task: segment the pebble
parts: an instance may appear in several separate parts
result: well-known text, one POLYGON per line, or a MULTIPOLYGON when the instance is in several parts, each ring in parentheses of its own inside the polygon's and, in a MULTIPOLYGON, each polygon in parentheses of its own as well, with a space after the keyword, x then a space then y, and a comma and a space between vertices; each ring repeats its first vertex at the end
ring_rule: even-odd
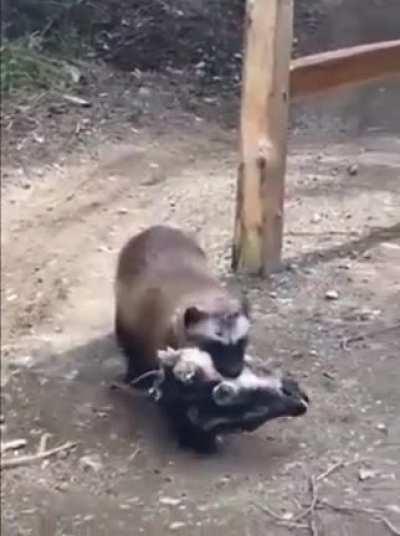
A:
POLYGON ((91 456, 87 455, 80 458, 79 462, 82 468, 86 470, 90 469, 97 473, 103 468, 103 464, 102 464, 100 456, 97 454, 95 454, 91 456))
POLYGON ((304 353, 300 351, 294 351, 291 356, 293 360, 294 359, 300 359, 304 357, 304 353))
POLYGON ((64 492, 68 491, 69 487, 68 483, 64 482, 62 482, 56 485, 56 490, 61 491, 59 492, 64 492))
POLYGON ((174 522, 169 525, 169 530, 172 531, 177 531, 182 529, 186 527, 186 523, 182 522, 174 522))
POLYGON ((356 164, 352 164, 348 166, 347 170, 349 175, 354 176, 358 174, 358 165, 356 164))
POLYGON ((314 224, 320 223, 322 219, 322 216, 319 214, 313 214, 315 215, 311 218, 310 222, 314 224))
POLYGON ((181 504, 182 500, 180 499, 175 498, 171 497, 160 497, 159 499, 159 503, 163 505, 170 506, 177 506, 181 504))
POLYGON ((364 481, 368 479, 373 478, 376 476, 376 471, 370 469, 360 468, 359 472, 358 473, 358 477, 360 481, 364 481))
POLYGON ((141 87, 140 87, 138 91, 138 95, 142 97, 149 97, 151 94, 151 90, 148 88, 143 86, 141 87))
POLYGON ((325 298, 328 300, 338 300, 339 296, 338 292, 335 290, 328 290, 325 294, 325 298))

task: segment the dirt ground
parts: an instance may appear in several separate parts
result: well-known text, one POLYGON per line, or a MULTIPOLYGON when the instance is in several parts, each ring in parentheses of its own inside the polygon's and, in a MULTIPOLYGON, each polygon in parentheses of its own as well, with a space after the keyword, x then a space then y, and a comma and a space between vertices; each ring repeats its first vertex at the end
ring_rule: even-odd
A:
MULTIPOLYGON (((238 94, 232 89, 197 92, 189 70, 131 75, 97 62, 91 65, 83 95, 93 106, 76 110, 57 96, 45 93, 3 106, 2 225, 2 440, 25 438, 28 445, 18 454, 35 452, 44 434, 49 434, 48 448, 72 441, 77 446, 45 461, 2 471, 2 535, 7 536, 91 536, 152 534, 219 535, 222 529, 233 536, 305 534, 328 536, 400 534, 400 135, 399 81, 391 81, 295 104, 292 112, 287 184, 284 257, 288 268, 266 280, 234 278, 228 273, 235 190, 238 94), (313 401, 309 413, 303 418, 273 422, 252 434, 226 438, 220 452, 210 457, 179 451, 151 402, 108 390, 124 363, 112 339, 113 306, 112 286, 117 253, 129 235, 160 221, 196 232, 216 271, 229 282, 240 285, 248 294, 254 311, 253 351, 298 376, 313 401), (317 507, 306 513, 313 500, 317 507)), ((387 21, 398 20, 399 8, 389 1, 384 11, 372 1, 368 17, 355 16, 356 0, 348 3, 352 17, 338 30, 327 32, 326 22, 342 2, 325 0, 306 20, 317 20, 314 33, 298 34, 305 50, 316 40, 322 49, 339 41, 346 44, 349 30, 357 41, 368 40, 374 20, 386 10, 387 21)))

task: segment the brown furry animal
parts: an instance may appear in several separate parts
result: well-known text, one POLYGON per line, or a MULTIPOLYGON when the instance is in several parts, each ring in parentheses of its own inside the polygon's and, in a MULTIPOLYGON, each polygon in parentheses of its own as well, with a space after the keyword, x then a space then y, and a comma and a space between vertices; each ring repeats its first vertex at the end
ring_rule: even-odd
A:
POLYGON ((218 372, 227 377, 235 377, 241 374, 250 325, 247 304, 232 295, 209 270, 204 252, 194 240, 180 230, 165 226, 154 226, 140 233, 129 240, 119 255, 115 287, 116 304, 115 321, 115 330, 117 341, 127 357, 127 369, 125 381, 130 382, 139 375, 158 368, 157 351, 167 347, 180 348, 187 346, 197 347, 209 353, 218 372))

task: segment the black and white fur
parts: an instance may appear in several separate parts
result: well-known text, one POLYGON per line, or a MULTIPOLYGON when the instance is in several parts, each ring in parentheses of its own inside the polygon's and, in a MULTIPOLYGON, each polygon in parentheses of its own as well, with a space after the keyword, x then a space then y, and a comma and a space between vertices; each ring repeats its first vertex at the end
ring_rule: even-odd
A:
POLYGON ((249 357, 245 360, 245 366, 241 374, 235 378, 225 378, 217 371, 209 354, 196 348, 186 348, 177 350, 170 349, 158 352, 160 365, 159 371, 155 373, 152 394, 164 409, 174 424, 181 443, 199 449, 215 448, 216 435, 246 431, 253 431, 263 424, 278 417, 303 415, 308 409, 309 400, 307 396, 293 379, 265 370, 261 362, 249 357), (257 364, 261 373, 256 373, 257 364))

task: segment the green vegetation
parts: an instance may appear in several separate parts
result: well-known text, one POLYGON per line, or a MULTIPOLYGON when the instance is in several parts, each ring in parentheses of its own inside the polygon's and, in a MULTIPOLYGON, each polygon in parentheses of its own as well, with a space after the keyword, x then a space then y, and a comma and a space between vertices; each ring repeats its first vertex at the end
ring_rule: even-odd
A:
POLYGON ((20 90, 33 91, 40 89, 52 89, 62 87, 72 79, 65 67, 65 60, 80 57, 87 48, 90 37, 90 27, 91 14, 84 0, 1 0, 4 5, 4 16, 1 30, 2 44, 0 48, 0 91, 3 96, 9 96, 20 90))
POLYGON ((32 90, 40 88, 47 89, 63 86, 67 81, 68 74, 63 67, 62 61, 53 58, 39 50, 36 50, 31 40, 23 39, 19 39, 14 41, 4 41, 0 49, 0 60, 1 64, 0 79, 0 90, 3 95, 9 95, 20 89, 30 89, 32 90))

